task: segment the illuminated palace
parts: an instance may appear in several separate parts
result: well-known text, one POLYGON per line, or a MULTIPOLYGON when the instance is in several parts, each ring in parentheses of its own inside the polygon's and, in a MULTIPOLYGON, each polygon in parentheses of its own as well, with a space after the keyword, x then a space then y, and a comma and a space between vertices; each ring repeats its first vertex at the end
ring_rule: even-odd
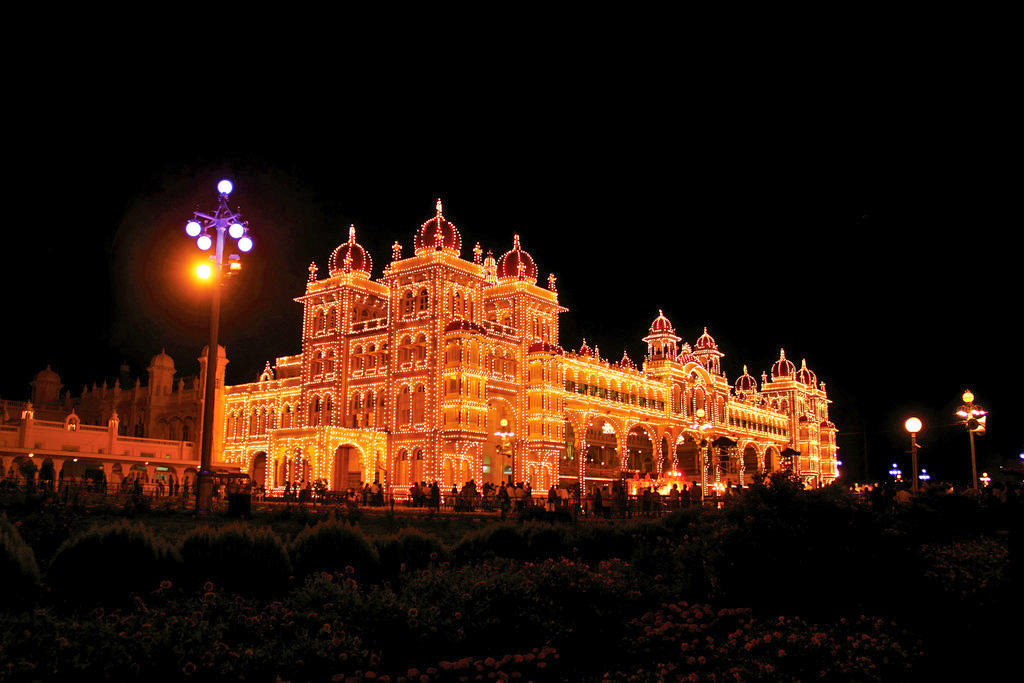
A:
POLYGON ((355 227, 330 256, 325 278, 312 263, 304 295, 296 299, 303 309, 301 353, 269 361, 256 382, 225 388, 223 461, 250 473, 269 490, 323 479, 335 490, 377 480, 401 495, 413 481, 437 481, 446 489, 467 482, 523 481, 543 491, 553 484, 580 484, 584 490, 624 479, 674 479, 688 483, 748 483, 755 473, 790 467, 810 485, 827 484, 837 476, 835 427, 829 420, 827 391, 803 362, 799 368, 782 354, 759 382, 746 371, 731 385, 721 370, 722 353, 707 330, 692 347, 677 336, 670 321, 659 313, 644 338, 648 350, 640 368, 625 355, 613 363, 585 344, 575 353, 559 346, 559 304, 554 274, 539 287, 537 266, 515 235, 511 249, 497 259, 474 246, 471 260, 463 260, 460 232, 443 215, 440 200, 435 214, 416 231, 411 256, 396 242, 379 279, 372 279, 372 256, 357 242, 355 227))

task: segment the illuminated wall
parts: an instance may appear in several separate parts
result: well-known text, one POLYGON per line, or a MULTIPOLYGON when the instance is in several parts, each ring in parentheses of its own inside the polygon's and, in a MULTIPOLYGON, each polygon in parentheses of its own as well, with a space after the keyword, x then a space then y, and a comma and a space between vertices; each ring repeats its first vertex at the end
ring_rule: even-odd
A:
POLYGON ((707 329, 691 348, 660 312, 645 336, 648 352, 639 367, 626 356, 614 363, 586 344, 573 353, 560 347, 558 294, 554 274, 540 287, 536 264, 514 235, 511 249, 498 258, 475 245, 471 260, 462 259, 461 234, 443 215, 439 200, 434 214, 415 234, 410 256, 397 241, 378 279, 372 279, 372 257, 356 240, 355 228, 330 256, 325 277, 311 263, 305 293, 294 300, 303 307, 301 353, 268 363, 256 382, 226 388, 224 460, 263 479, 268 489, 323 478, 335 490, 374 479, 400 492, 416 481, 438 481, 445 490, 471 479, 481 482, 527 481, 538 491, 555 484, 591 486, 616 482, 628 476, 675 477, 691 482, 747 484, 755 473, 791 466, 810 484, 827 483, 836 477, 835 427, 829 421, 827 392, 804 363, 799 371, 784 355, 758 382, 746 372, 732 385, 721 370, 722 353, 707 329))

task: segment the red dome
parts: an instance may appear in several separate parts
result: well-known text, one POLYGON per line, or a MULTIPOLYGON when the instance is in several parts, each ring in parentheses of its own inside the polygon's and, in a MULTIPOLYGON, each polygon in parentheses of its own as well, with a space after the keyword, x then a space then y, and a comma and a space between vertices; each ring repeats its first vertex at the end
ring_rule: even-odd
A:
POLYGON ((737 380, 735 384, 735 389, 737 394, 746 393, 752 393, 757 391, 757 384, 755 378, 748 374, 747 366, 744 365, 743 370, 743 374, 737 380))
POLYGON ((650 334, 652 335, 666 332, 671 334, 674 333, 674 328, 668 319, 664 316, 662 311, 659 308, 659 315, 653 322, 650 328, 650 334))
POLYGON ((563 355, 564 351, 560 346, 542 341, 537 341, 530 345, 527 353, 537 353, 539 352, 563 355))
POLYGON ((457 319, 448 324, 445 329, 444 332, 461 331, 467 331, 475 333, 483 333, 483 327, 465 319, 457 319))
POLYGON ((708 349, 717 350, 717 345, 715 341, 707 331, 706 326, 703 333, 696 343, 696 349, 708 349))
POLYGON ((803 359, 801 369, 796 374, 797 381, 810 386, 816 386, 817 382, 815 373, 814 373, 807 368, 805 359, 803 359))
POLYGON ((537 267, 532 257, 520 248, 519 235, 515 235, 513 249, 501 256, 497 262, 496 276, 499 280, 504 279, 528 279, 535 283, 537 278, 537 267))
POLYGON ((628 356, 624 349, 623 357, 619 362, 620 367, 631 369, 636 369, 636 365, 628 356))
POLYGON ((330 275, 334 276, 346 272, 352 272, 369 276, 372 269, 372 260, 367 251, 355 241, 355 227, 351 225, 349 231, 349 240, 338 246, 330 256, 328 266, 330 275))
POLYGON ((790 361, 785 358, 784 348, 780 352, 780 359, 774 363, 771 370, 771 374, 773 379, 787 378, 791 379, 795 376, 796 370, 795 365, 790 361))
POLYGON ((697 361, 692 354, 692 349, 689 344, 684 342, 679 350, 679 353, 676 358, 676 361, 682 363, 693 362, 697 361))
POLYGON ((461 249, 461 237, 455 226, 443 217, 441 200, 438 199, 436 205, 436 215, 421 226, 414 239, 414 249, 416 254, 437 249, 452 249, 458 254, 461 249))
POLYGON ((591 356, 593 355, 592 351, 586 342, 585 338, 583 338, 581 347, 578 352, 579 355, 587 356, 591 356))

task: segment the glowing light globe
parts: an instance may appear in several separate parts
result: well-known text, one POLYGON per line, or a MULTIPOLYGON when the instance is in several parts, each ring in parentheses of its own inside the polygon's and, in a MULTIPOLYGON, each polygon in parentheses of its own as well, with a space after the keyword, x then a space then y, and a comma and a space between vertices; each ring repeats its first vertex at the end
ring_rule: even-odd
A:
POLYGON ((201 224, 197 221, 193 220, 188 222, 185 227, 187 235, 191 237, 195 237, 199 235, 202 229, 201 224))
POLYGON ((919 433, 922 427, 922 423, 921 420, 915 417, 911 417, 905 421, 905 429, 909 432, 914 434, 919 433))
POLYGON ((230 180, 224 179, 219 182, 217 186, 218 192, 222 194, 230 194, 233 190, 233 185, 230 180))
POLYGON ((201 235, 197 240, 197 245, 201 250, 205 251, 210 249, 212 245, 212 239, 207 235, 201 235))
POLYGON ((197 267, 196 272, 197 276, 202 279, 207 279, 211 277, 212 271, 211 267, 207 264, 202 264, 197 267))
POLYGON ((969 404, 973 403, 974 397, 973 393, 969 389, 962 394, 962 399, 965 403, 969 404))
POLYGON ((238 239, 245 233, 245 229, 243 225, 236 223, 232 223, 228 230, 230 236, 234 239, 238 239))
POLYGON ((253 247, 253 243, 251 239, 247 236, 243 236, 238 241, 238 246, 241 251, 246 252, 250 251, 253 247))

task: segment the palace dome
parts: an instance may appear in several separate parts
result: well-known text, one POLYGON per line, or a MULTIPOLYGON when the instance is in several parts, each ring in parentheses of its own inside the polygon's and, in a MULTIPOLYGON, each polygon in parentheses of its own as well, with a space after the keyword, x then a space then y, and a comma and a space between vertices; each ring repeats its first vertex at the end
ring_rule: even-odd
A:
POLYGON ((757 384, 755 378, 748 374, 748 370, 745 364, 743 367, 743 374, 737 380, 735 384, 735 390, 737 394, 746 393, 752 393, 757 392, 757 384))
POLYGON ((333 276, 347 272, 357 273, 369 277, 372 267, 372 261, 368 251, 355 241, 355 228, 352 224, 349 229, 349 237, 348 241, 338 246, 332 253, 328 261, 329 274, 333 276))
POLYGON ((456 227, 445 219, 442 213, 442 204, 439 198, 436 203, 436 215, 424 223, 414 237, 414 250, 417 255, 427 251, 447 249, 453 250, 458 254, 461 249, 461 237, 456 227))
POLYGON ((497 260, 496 276, 499 280, 506 279, 527 279, 535 283, 537 278, 537 267, 532 257, 520 247, 519 235, 515 235, 513 249, 507 252, 497 260))
POLYGON ((780 358, 772 365, 771 374, 773 379, 787 378, 791 379, 795 376, 796 368, 794 364, 785 358, 784 348, 780 352, 780 358))
POLYGON ((674 328, 668 319, 664 316, 663 312, 659 308, 659 314, 653 322, 650 328, 650 334, 652 335, 666 332, 671 334, 674 333, 674 328))
POLYGON ((805 359, 803 359, 801 369, 796 374, 797 381, 810 386, 816 386, 817 382, 815 373, 807 368, 805 359))
POLYGON ((711 335, 707 332, 707 328, 705 326, 704 332, 698 339, 696 343, 696 348, 699 350, 709 349, 713 350, 717 350, 717 344, 711 335))

